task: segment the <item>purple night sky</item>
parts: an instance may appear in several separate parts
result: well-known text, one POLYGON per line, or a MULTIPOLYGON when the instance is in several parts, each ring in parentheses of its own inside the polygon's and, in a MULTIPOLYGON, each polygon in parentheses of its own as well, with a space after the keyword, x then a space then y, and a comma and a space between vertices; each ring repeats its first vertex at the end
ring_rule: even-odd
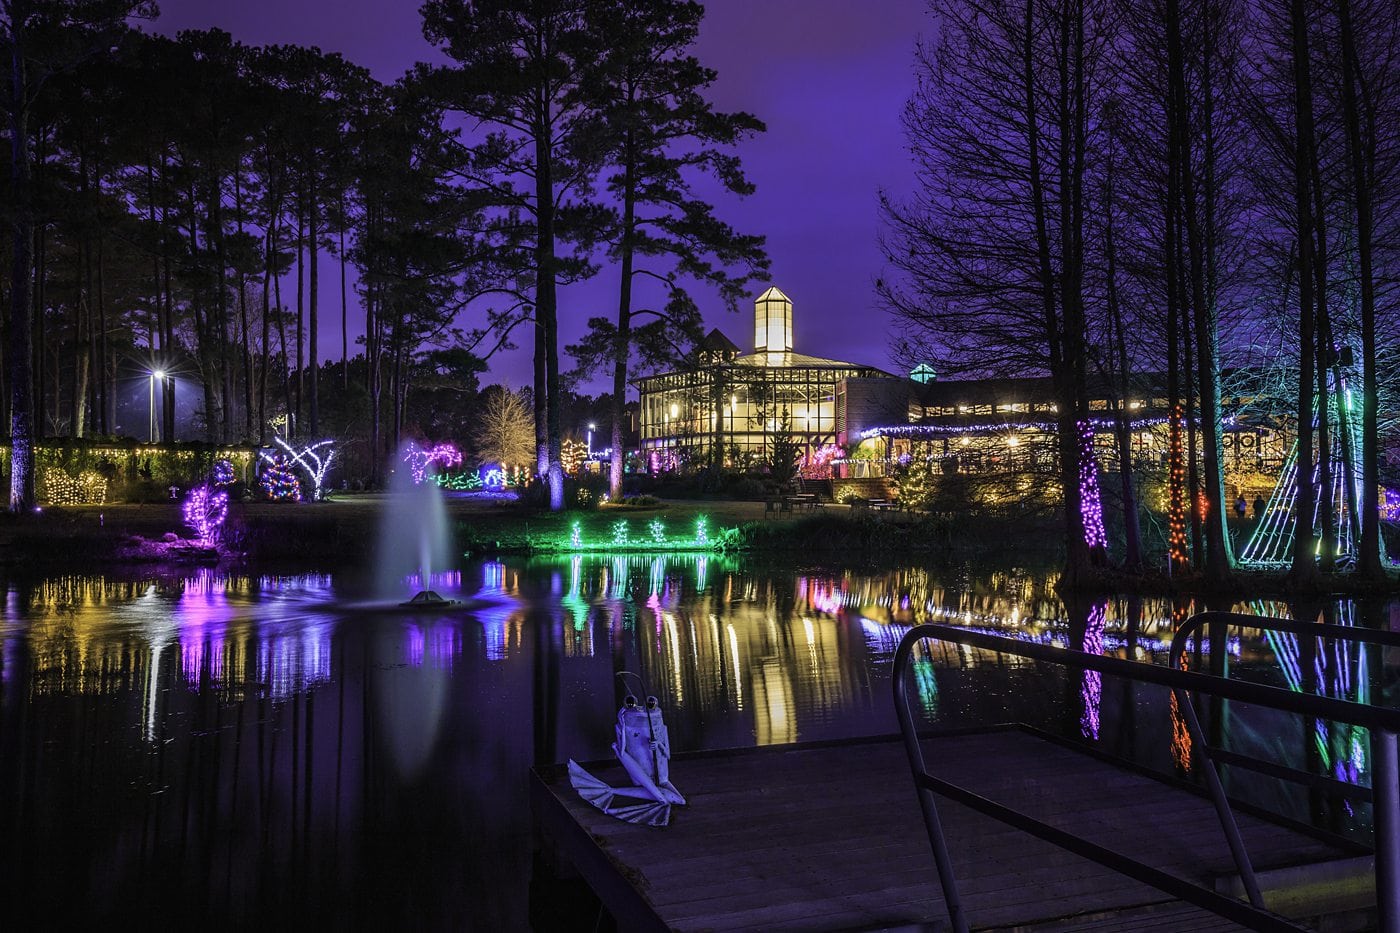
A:
MULTIPOLYGON (((898 117, 913 85, 912 54, 916 37, 931 27, 924 0, 885 0, 859 4, 846 0, 710 0, 696 54, 720 74, 711 95, 719 109, 750 111, 767 123, 769 132, 742 145, 741 154, 758 191, 750 198, 721 203, 721 214, 743 232, 766 234, 773 279, 794 301, 796 350, 890 368, 887 318, 876 305, 873 284, 884 264, 878 246, 877 190, 908 191, 913 178, 898 117)), ((438 58, 421 35, 417 0, 161 0, 162 16, 149 28, 168 34, 191 28, 222 28, 247 44, 300 44, 337 52, 370 69, 379 80, 392 81, 416 61, 438 58)), ((617 274, 606 266, 594 280, 561 293, 561 343, 576 341, 588 316, 615 315, 617 274)), ((730 316, 717 299, 696 292, 708 325, 721 327, 742 349, 752 348, 752 305, 730 316)), ((529 345, 494 358, 484 382, 505 381, 519 387, 530 380, 529 345)), ((328 321, 323 330, 322 356, 339 355, 338 326, 328 321)), ((338 310, 338 292, 331 292, 325 310, 338 310)), ((601 392, 601 379, 580 388, 601 392)))

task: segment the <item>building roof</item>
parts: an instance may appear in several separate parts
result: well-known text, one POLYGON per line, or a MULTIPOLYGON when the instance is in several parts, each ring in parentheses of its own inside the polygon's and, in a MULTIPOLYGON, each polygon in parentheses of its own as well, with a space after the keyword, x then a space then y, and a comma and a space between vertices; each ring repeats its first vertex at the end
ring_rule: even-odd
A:
POLYGON ((784 301, 791 302, 784 292, 775 286, 771 286, 762 293, 756 301, 761 302, 774 299, 784 301))
POLYGON ((736 356, 729 365, 757 368, 839 368, 881 371, 871 366, 792 352, 777 352, 760 351, 736 356))
POLYGON ((699 343, 697 348, 702 351, 739 354, 741 352, 739 347, 735 344, 717 328, 713 328, 699 343))

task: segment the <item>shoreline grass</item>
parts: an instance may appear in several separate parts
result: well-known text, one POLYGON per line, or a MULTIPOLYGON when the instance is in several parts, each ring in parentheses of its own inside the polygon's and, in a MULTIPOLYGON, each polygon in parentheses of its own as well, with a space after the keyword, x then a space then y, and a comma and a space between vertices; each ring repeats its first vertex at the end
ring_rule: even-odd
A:
MULTIPOLYGON (((721 551, 760 563, 792 561, 855 566, 915 562, 946 569, 968 561, 1054 569, 1061 556, 1059 524, 1050 517, 979 515, 942 516, 858 511, 842 506, 767 516, 762 502, 731 500, 663 500, 647 505, 604 505, 594 510, 551 513, 517 504, 448 497, 447 512, 458 552, 469 556, 570 554, 570 535, 576 523, 591 554, 606 553, 616 522, 626 521, 633 540, 647 536, 651 521, 660 520, 668 537, 684 538, 704 519, 711 539, 722 539, 721 551)), ((134 557, 136 543, 187 539, 178 502, 49 508, 33 516, 0 518, 0 570, 99 571, 126 563, 210 563, 210 555, 191 550, 182 555, 134 557)), ((224 540, 225 563, 247 564, 286 562, 351 569, 372 566, 378 546, 379 523, 389 498, 381 494, 351 494, 318 504, 233 503, 224 540)), ((1108 566, 1094 572, 1076 592, 1222 597, 1248 594, 1289 597, 1400 595, 1395 575, 1378 584, 1343 575, 1323 576, 1315 587, 1297 590, 1282 571, 1236 570, 1227 587, 1211 586, 1197 574, 1170 577, 1161 568, 1130 572, 1108 566)))

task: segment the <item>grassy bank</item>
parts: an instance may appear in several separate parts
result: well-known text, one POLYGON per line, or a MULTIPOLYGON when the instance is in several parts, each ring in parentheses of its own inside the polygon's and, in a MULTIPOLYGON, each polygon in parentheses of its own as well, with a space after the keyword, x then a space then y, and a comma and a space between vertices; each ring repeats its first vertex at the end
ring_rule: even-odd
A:
MULTIPOLYGON (((567 551, 574 524, 585 542, 606 546, 618 521, 626 521, 632 538, 645 539, 652 521, 660 520, 668 536, 688 537, 703 519, 712 538, 723 536, 725 548, 749 561, 848 566, 913 562, 946 568, 965 562, 1054 570, 1061 558, 1060 526, 1053 516, 961 515, 936 517, 828 506, 820 510, 765 515, 763 502, 674 500, 554 514, 515 504, 453 498, 446 505, 458 551, 480 555, 543 554, 567 551)), ((140 543, 190 537, 182 522, 178 503, 52 508, 24 518, 0 517, 0 567, 86 572, 140 561, 210 561, 218 555, 183 550, 143 552, 140 543)), ((224 537, 227 558, 255 563, 293 562, 316 568, 360 568, 373 564, 382 516, 391 503, 381 494, 348 495, 323 504, 232 503, 224 537)), ((1210 587, 1199 575, 1168 576, 1160 559, 1136 574, 1107 567, 1092 575, 1078 591, 1236 598, 1242 593, 1263 597, 1396 596, 1400 590, 1395 578, 1368 585, 1344 575, 1325 577, 1304 592, 1290 586, 1284 572, 1238 570, 1226 587, 1210 587)))
MULTIPOLYGON (((625 520, 632 538, 645 538, 653 521, 660 520, 668 536, 689 537, 702 519, 712 537, 725 536, 726 548, 750 554, 772 553, 857 562, 873 557, 1040 551, 1055 548, 1055 528, 1018 529, 1017 535, 984 522, 959 529, 959 521, 890 513, 854 512, 843 506, 765 516, 763 503, 733 500, 656 502, 639 506, 604 506, 596 510, 552 513, 511 504, 449 498, 446 511, 459 550, 479 554, 531 554, 566 550, 576 523, 585 542, 610 542, 617 522, 625 520)), ((0 518, 0 565, 84 568, 136 559, 140 543, 190 537, 181 520, 179 503, 51 508, 22 519, 0 518)), ((253 561, 296 560, 350 566, 372 563, 382 516, 389 503, 383 495, 349 495, 321 504, 232 503, 225 528, 224 549, 232 556, 253 561)))

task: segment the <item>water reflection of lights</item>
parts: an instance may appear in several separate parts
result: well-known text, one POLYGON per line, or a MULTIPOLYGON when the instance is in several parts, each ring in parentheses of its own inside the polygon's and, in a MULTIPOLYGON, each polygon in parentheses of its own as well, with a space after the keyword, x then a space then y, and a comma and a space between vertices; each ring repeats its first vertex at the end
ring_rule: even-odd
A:
MULTIPOLYGON (((1083 707, 1080 722, 1081 734, 1086 738, 1098 740, 1100 732, 1100 712, 1102 697, 1102 676, 1101 672, 1085 669, 1082 674, 1081 697, 1083 707)), ((1104 630, 1107 605, 1106 601, 1095 604, 1089 609, 1081 651, 1099 656, 1104 653, 1104 630)))
POLYGON ((728 644, 731 655, 733 681, 736 695, 736 709, 743 710, 744 706, 744 699, 741 673, 743 669, 740 664, 738 641, 735 629, 731 623, 726 626, 728 644))
POLYGON ((412 591, 431 590, 456 592, 461 589, 462 585, 461 571, 457 570, 430 572, 425 583, 421 571, 410 574, 404 577, 405 586, 412 591))

